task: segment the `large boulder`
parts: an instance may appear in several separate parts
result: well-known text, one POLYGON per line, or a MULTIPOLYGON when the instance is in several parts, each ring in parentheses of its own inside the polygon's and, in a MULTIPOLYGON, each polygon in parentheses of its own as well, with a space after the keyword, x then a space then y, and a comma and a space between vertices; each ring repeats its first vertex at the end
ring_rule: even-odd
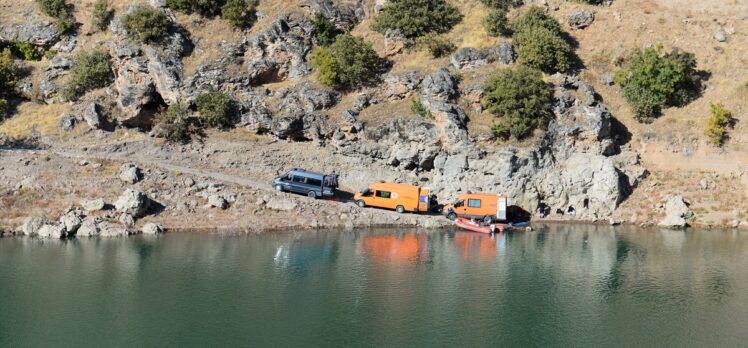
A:
POLYGON ((688 220, 693 217, 693 213, 688 206, 687 202, 681 197, 683 196, 675 195, 668 198, 665 204, 665 213, 666 215, 664 219, 660 221, 659 226, 672 229, 680 229, 688 226, 688 220))
POLYGON ((294 210, 297 206, 296 202, 287 198, 273 197, 268 200, 266 206, 270 209, 280 211, 290 211, 294 210))
POLYGON ((46 218, 38 216, 31 216, 24 219, 23 223, 17 230, 17 234, 19 234, 28 236, 32 236, 36 235, 41 228, 49 222, 46 218))
POLYGON ((587 27, 593 23, 595 19, 594 13, 589 10, 580 10, 573 12, 569 15, 568 20, 568 25, 574 30, 578 30, 583 29, 587 27))
POLYGON ((163 226, 159 224, 155 223, 147 223, 142 227, 141 232, 145 235, 155 235, 164 233, 165 230, 163 226))
POLYGON ((85 211, 91 212, 92 211, 99 211, 104 209, 105 207, 105 203, 103 199, 99 198, 97 199, 85 199, 81 201, 81 205, 85 211))
POLYGON ((147 195, 141 191, 127 188, 115 203, 115 207, 118 212, 125 213, 137 218, 144 216, 146 214, 151 202, 147 195))
POLYGON ((423 78, 417 71, 409 71, 408 72, 396 74, 388 73, 383 78, 385 85, 385 96, 390 100, 397 100, 406 98, 412 95, 413 91, 417 89, 423 78))
POLYGON ((297 80, 309 74, 311 70, 307 59, 313 47, 314 26, 310 19, 299 13, 293 13, 280 16, 266 31, 246 40, 244 59, 247 63, 248 76, 254 85, 272 82, 288 79, 297 80))
POLYGON ((80 227, 85 216, 82 210, 76 209, 71 209, 60 217, 59 221, 62 226, 64 226, 65 230, 68 235, 75 234, 80 227))
POLYGON ((60 33, 55 24, 45 20, 40 20, 33 18, 38 20, 27 21, 16 24, 0 24, 0 41, 11 42, 17 41, 24 42, 28 42, 36 46, 49 47, 59 40, 60 33))
POLYGON ((329 0, 308 0, 301 3, 299 6, 307 10, 310 14, 314 15, 318 14, 330 21, 338 30, 347 31, 354 25, 363 18, 363 6, 356 7, 346 4, 329 0))
POLYGON ((129 184, 134 184, 141 180, 142 174, 140 168, 133 163, 124 163, 120 168, 118 177, 122 181, 129 184))
POLYGON ((98 224, 99 236, 102 237, 125 237, 131 234, 131 231, 123 225, 107 221, 103 221, 98 224))
POLYGON ((450 56, 449 61, 452 68, 459 69, 463 69, 467 68, 474 69, 488 64, 488 55, 486 51, 475 48, 460 48, 450 56))
POLYGON ((98 217, 87 217, 82 221, 81 226, 77 229, 76 234, 75 232, 76 237, 92 237, 99 236, 100 232, 99 225, 101 221, 98 217))
POLYGON ((66 234, 66 230, 64 225, 60 223, 55 223, 51 224, 46 224, 41 227, 37 232, 37 238, 43 238, 56 239, 65 238, 66 234))

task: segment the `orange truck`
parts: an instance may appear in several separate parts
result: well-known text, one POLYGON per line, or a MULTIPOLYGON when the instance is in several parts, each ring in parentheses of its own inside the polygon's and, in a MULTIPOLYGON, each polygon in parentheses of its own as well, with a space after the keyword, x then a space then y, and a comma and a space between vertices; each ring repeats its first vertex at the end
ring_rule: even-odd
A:
POLYGON ((429 188, 423 188, 418 186, 398 183, 389 183, 381 181, 371 184, 368 188, 354 196, 354 200, 359 207, 375 207, 395 210, 399 213, 410 212, 428 212, 430 207, 429 188))
POLYGON ((459 217, 482 220, 488 224, 500 221, 505 221, 507 218, 507 195, 488 193, 473 193, 469 192, 460 195, 454 203, 444 206, 443 211, 448 219, 453 220, 459 217))

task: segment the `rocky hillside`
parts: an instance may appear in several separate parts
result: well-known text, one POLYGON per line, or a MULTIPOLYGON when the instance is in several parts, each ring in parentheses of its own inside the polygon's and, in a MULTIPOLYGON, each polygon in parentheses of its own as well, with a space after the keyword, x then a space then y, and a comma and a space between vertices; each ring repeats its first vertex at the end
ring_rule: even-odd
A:
MULTIPOLYGON (((328 0, 244 2, 243 22, 238 26, 226 10, 217 16, 175 8, 172 1, 107 1, 105 26, 95 27, 103 13, 90 1, 68 0, 65 11, 76 24, 67 31, 62 18, 47 14, 37 2, 1 1, 0 45, 11 51, 18 75, 12 89, 0 94, 7 102, 6 115, 0 126, 5 148, 22 152, 4 153, 0 180, 5 226, 17 226, 27 214, 55 220, 70 216, 82 219, 80 201, 100 198, 114 202, 124 189, 146 194, 161 208, 136 216, 124 209, 94 209, 97 223, 111 221, 128 226, 152 221, 172 227, 278 227, 278 222, 257 223, 272 216, 282 220, 302 216, 290 226, 364 225, 390 222, 391 215, 375 216, 348 205, 326 209, 324 219, 309 211, 305 197, 268 205, 274 193, 264 193, 262 183, 292 166, 340 173, 343 186, 353 192, 378 179, 418 182, 430 186, 442 201, 450 201, 464 190, 506 192, 513 203, 536 213, 538 206, 549 206, 550 219, 678 225, 748 226, 748 139, 745 121, 748 108, 748 24, 742 16, 748 12, 746 1, 706 1, 690 4, 668 0, 616 0, 593 4, 556 0, 509 2, 507 21, 513 23, 536 7, 559 23, 564 41, 569 48, 569 68, 538 66, 551 97, 538 128, 523 137, 502 137, 496 126, 510 118, 492 111, 488 89, 496 72, 532 64, 519 33, 491 36, 481 23, 491 1, 446 1, 459 12, 459 20, 436 32, 432 46, 404 30, 380 30, 378 20, 391 4, 384 0, 328 0), (638 50, 658 46, 693 53, 699 80, 696 95, 681 105, 667 106, 649 123, 640 123, 619 79, 638 50), (378 54, 381 64, 370 78, 344 86, 343 67, 338 66, 337 83, 325 84, 324 70, 313 59, 325 47, 323 32, 363 39, 378 54), (162 13, 168 25, 158 39, 135 38, 129 16, 144 7, 162 13), (721 104, 733 114, 718 147, 706 135, 711 104, 721 104), (146 175, 132 182, 119 179, 122 162, 146 168, 146 175), (209 182, 233 185, 230 194, 207 193, 209 182), (105 53, 105 70, 94 76, 99 63, 91 52, 105 53), (573 206, 577 214, 556 214, 573 206), (444 47, 445 53, 436 54, 430 47, 444 47), (106 165, 92 168, 81 161, 106 165), (186 170, 193 185, 184 183, 186 170)), ((66 234, 59 223, 52 235, 66 234)), ((401 223, 429 224, 413 219, 401 223)))

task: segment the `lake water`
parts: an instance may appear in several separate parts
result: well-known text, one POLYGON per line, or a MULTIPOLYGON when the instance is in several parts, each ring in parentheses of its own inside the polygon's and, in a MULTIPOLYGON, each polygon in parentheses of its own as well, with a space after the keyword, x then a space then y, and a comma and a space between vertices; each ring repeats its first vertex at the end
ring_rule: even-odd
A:
POLYGON ((728 231, 679 231, 643 230, 625 227, 555 225, 533 231, 490 236, 448 231, 382 230, 284 233, 244 236, 172 233, 159 238, 100 239, 69 241, 45 241, 23 238, 0 239, 0 347, 64 347, 315 346, 560 346, 745 347, 748 343, 748 233, 728 231))

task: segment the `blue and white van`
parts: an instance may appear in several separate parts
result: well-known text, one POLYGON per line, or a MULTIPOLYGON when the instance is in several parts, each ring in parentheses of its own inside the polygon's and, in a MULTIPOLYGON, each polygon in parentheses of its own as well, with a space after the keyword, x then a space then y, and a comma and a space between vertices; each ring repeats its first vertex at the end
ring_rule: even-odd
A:
POLYGON ((320 173, 308 171, 299 168, 295 168, 276 178, 272 181, 272 185, 277 191, 281 192, 285 191, 298 193, 306 195, 311 198, 324 197, 330 197, 335 195, 336 188, 338 187, 338 176, 334 174, 328 175, 320 173))

